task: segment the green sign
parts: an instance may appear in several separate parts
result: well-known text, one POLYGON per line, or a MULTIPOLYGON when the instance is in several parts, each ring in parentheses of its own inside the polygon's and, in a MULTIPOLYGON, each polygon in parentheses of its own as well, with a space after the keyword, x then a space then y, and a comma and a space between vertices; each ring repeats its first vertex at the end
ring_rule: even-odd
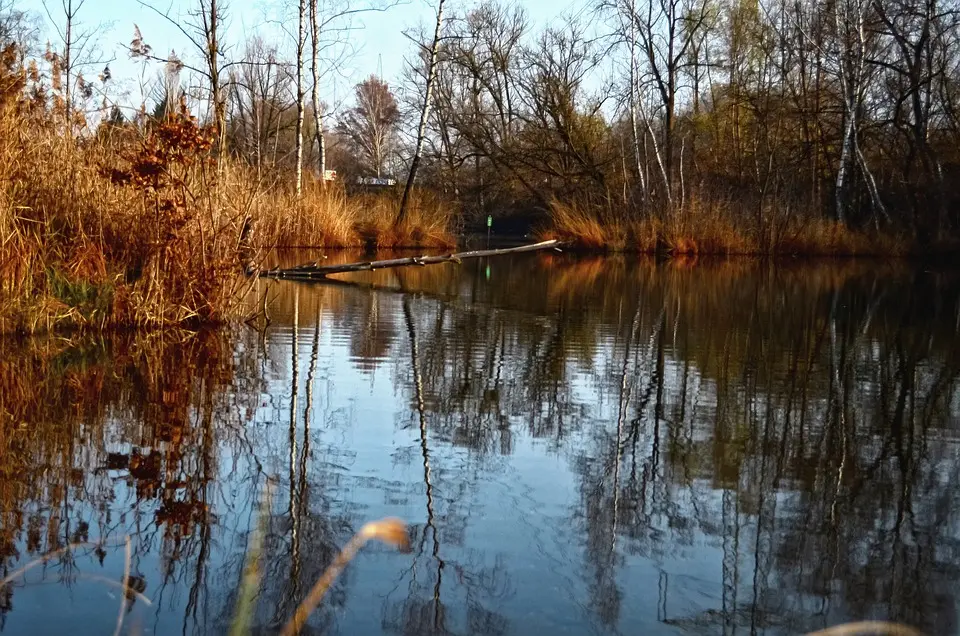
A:
POLYGON ((492 227, 492 215, 488 215, 487 220, 487 228, 492 227))

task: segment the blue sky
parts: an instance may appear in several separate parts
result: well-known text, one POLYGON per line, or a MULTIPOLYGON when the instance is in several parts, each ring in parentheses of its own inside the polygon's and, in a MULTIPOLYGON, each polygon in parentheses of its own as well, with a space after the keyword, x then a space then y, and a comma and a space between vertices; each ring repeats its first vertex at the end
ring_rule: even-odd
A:
MULTIPOLYGON (((403 70, 403 59, 411 50, 411 43, 403 34, 404 29, 414 29, 420 24, 431 25, 435 19, 435 5, 425 0, 401 0, 401 4, 380 12, 367 13, 354 18, 356 30, 351 33, 350 42, 358 51, 339 75, 324 82, 322 98, 333 104, 350 94, 353 84, 381 68, 388 82, 395 82, 403 70)), ((98 37, 99 48, 110 62, 113 78, 124 83, 129 95, 126 103, 139 103, 141 66, 129 59, 123 47, 132 39, 134 23, 139 26, 146 42, 152 46, 155 54, 164 56, 173 48, 186 63, 197 63, 197 55, 177 28, 135 0, 87 0, 78 18, 83 25, 92 27, 102 22, 108 23, 98 37)), ((296 31, 295 0, 228 0, 228 29, 225 41, 234 47, 233 56, 241 55, 244 40, 253 34, 276 43, 288 51, 292 49, 292 38, 283 33, 283 29, 296 31)), ((544 27, 569 9, 584 5, 584 0, 521 0, 535 28, 544 27)), ((172 16, 185 17, 196 3, 189 0, 149 0, 153 6, 172 16)), ((56 33, 50 25, 40 0, 24 0, 20 5, 41 14, 47 22, 48 38, 55 39, 56 33)), ((450 11, 472 6, 473 2, 461 0, 447 0, 450 11)), ((62 19, 56 12, 62 0, 46 0, 55 18, 62 19)), ((159 71, 159 65, 148 68, 147 79, 152 80, 159 71)), ((347 0, 351 7, 358 5, 354 0, 347 0)))

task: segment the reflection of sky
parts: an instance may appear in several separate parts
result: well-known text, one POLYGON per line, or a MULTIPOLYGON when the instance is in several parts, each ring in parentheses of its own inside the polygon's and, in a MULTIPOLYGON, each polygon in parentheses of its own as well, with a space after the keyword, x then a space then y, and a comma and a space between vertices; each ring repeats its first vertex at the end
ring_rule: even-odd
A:
MULTIPOLYGON (((465 634, 479 607, 507 618, 507 633, 676 633, 694 617, 702 618, 701 633, 719 633, 722 609, 747 611, 754 605, 784 614, 849 618, 841 595, 828 605, 796 582, 774 562, 780 541, 809 522, 810 500, 834 492, 836 473, 818 473, 815 489, 789 473, 774 484, 768 465, 774 459, 757 451, 756 423, 784 422, 781 369, 762 379, 775 394, 749 393, 752 384, 733 378, 728 415, 736 440, 715 448, 718 380, 697 366, 689 349, 666 329, 659 475, 644 501, 627 501, 624 491, 616 529, 608 520, 616 479, 624 489, 631 469, 626 450, 617 476, 606 466, 615 436, 624 356, 622 331, 600 325, 586 362, 576 342, 564 342, 565 427, 561 441, 553 429, 535 436, 530 422, 544 405, 527 404, 525 413, 509 413, 512 441, 506 454, 451 443, 439 420, 454 405, 436 402, 437 378, 427 377, 427 439, 440 571, 428 522, 424 469, 410 368, 410 345, 399 296, 384 296, 377 307, 379 319, 393 328, 386 355, 376 363, 357 357, 355 324, 365 319, 363 306, 324 312, 315 371, 311 371, 314 325, 304 290, 297 350, 296 444, 301 452, 308 377, 313 375, 308 464, 311 511, 317 516, 346 518, 352 531, 369 519, 399 515, 415 528, 414 554, 401 554, 380 545, 368 546, 349 567, 341 583, 347 595, 333 612, 336 633, 381 633, 385 619, 411 600, 430 601, 438 572, 448 628, 465 634), (604 626, 592 601, 598 577, 615 581, 598 594, 621 594, 614 627, 604 626), (735 463, 739 498, 718 488, 720 461, 735 463), (603 519, 589 519, 586 502, 599 501, 603 519), (629 522, 630 505, 649 515, 642 523, 629 522), (672 456, 670 443, 682 445, 672 456)), ((264 484, 255 462, 280 479, 272 508, 276 519, 272 565, 283 577, 291 538, 285 518, 289 497, 289 431, 293 331, 280 316, 266 335, 267 352, 255 361, 267 380, 251 423, 226 408, 218 412, 217 479, 209 494, 216 517, 196 620, 201 626, 221 625, 228 616, 255 507, 252 494, 264 484)), ((146 633, 181 633, 198 546, 185 538, 186 558, 175 567, 176 580, 161 592, 161 532, 151 522, 156 503, 139 504, 116 472, 86 477, 87 492, 112 493, 110 525, 98 526, 97 496, 86 496, 74 502, 71 514, 91 521, 90 537, 138 532, 136 570, 145 575, 155 607, 134 609, 146 633)), ((66 614, 90 634, 112 632, 119 598, 104 586, 79 584, 65 591, 53 567, 30 573, 27 580, 50 582, 16 589, 6 633, 57 633, 66 614)), ((632 397, 624 428, 637 416, 637 400, 650 382, 656 358, 652 327, 644 322, 628 362, 626 381, 632 397)), ((930 491, 947 491, 956 481, 956 446, 938 441, 923 467, 930 491)), ((867 566, 875 556, 868 543, 891 528, 890 508, 870 512, 874 525, 845 545, 854 563, 867 566)), ((507 353, 522 351, 521 325, 534 325, 550 338, 554 315, 510 314, 507 353)), ((430 329, 437 301, 417 300, 415 318, 422 363, 436 342, 430 329)), ((881 366, 883 350, 867 343, 857 364, 860 398, 875 398, 870 369, 881 366)), ((524 360, 506 360, 500 400, 527 396, 531 378, 516 375, 524 360)), ((109 451, 128 451, 132 426, 119 411, 105 434, 109 451)), ((813 438, 824 425, 827 402, 812 391, 807 400, 807 435, 813 438)), ((77 563, 86 571, 119 578, 123 549, 112 548, 102 569, 88 558, 77 563)), ((654 455, 649 403, 636 445, 639 462, 654 455)), ((492 373, 473 358, 471 389, 488 389, 492 373)), ((934 365, 915 374, 920 392, 930 391, 937 376, 934 365)), ((853 452, 873 458, 883 446, 864 435, 853 452)), ((477 356, 476 348, 454 341, 448 356, 477 356)), ((955 437, 960 421, 941 421, 943 441, 955 437)), ((496 312, 491 307, 462 306, 449 311, 496 312)), ((304 561, 316 551, 305 534, 304 561)), ((261 608, 277 602, 272 591, 261 599, 261 608)), ((341 546, 350 534, 343 530, 332 539, 341 546)), ((809 449, 800 460, 819 461, 809 449)), ((243 347, 255 348, 255 336, 243 341, 243 347)), ((858 409, 860 426, 872 424, 858 409)), ((456 339, 452 327, 441 338, 456 339)), ((820 563, 802 563, 813 571, 820 563)))

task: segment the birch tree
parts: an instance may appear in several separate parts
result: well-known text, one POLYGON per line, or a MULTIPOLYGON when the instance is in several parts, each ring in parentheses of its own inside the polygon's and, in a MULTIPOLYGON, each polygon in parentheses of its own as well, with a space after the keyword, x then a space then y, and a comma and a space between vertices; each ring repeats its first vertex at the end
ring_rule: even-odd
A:
POLYGON ((636 16, 636 0, 630 0, 628 20, 629 24, 629 36, 628 40, 629 50, 629 109, 633 151, 636 171, 640 183, 641 197, 645 200, 647 188, 641 158, 637 118, 637 60, 636 53, 637 39, 635 14, 636 16))
POLYGON ((680 74, 686 63, 688 50, 697 38, 708 16, 708 0, 651 0, 632 16, 652 82, 660 98, 663 116, 662 147, 664 155, 662 163, 665 175, 668 202, 672 202, 675 179, 674 159, 675 155, 675 128, 680 74))
POLYGON ((302 193, 303 149, 303 131, 305 115, 304 62, 304 57, 306 42, 306 28, 308 4, 307 0, 298 0, 298 28, 296 42, 296 100, 297 116, 295 146, 295 191, 298 199, 302 193))
POLYGON ((311 52, 311 77, 312 81, 311 96, 311 102, 314 120, 314 132, 317 145, 319 178, 322 185, 325 184, 326 160, 326 150, 323 115, 320 102, 319 93, 320 74, 319 70, 320 24, 318 18, 318 0, 309 0, 309 9, 311 52))
POLYGON ((360 4, 346 0, 307 0, 307 13, 309 42, 311 87, 310 98, 314 129, 314 139, 317 150, 317 171, 323 185, 327 161, 327 148, 324 106, 320 96, 321 82, 325 74, 336 70, 357 51, 350 43, 350 39, 358 27, 352 20, 360 15, 371 12, 383 12, 397 5, 401 0, 372 0, 368 3, 360 4))
POLYGON ((400 226, 405 218, 409 197, 415 181, 421 158, 430 110, 432 93, 436 74, 442 27, 444 0, 438 0, 435 30, 428 63, 424 100, 420 117, 415 148, 399 211, 394 224, 400 226))
POLYGON ((875 224, 878 211, 886 218, 887 214, 880 197, 874 177, 860 148, 859 141, 861 125, 859 116, 863 103, 868 71, 867 63, 868 50, 866 18, 869 8, 866 0, 838 0, 834 7, 834 23, 838 49, 837 71, 843 102, 843 119, 841 152, 837 173, 835 193, 836 217, 841 222, 845 222, 847 183, 853 164, 859 166, 868 190, 872 205, 875 224))

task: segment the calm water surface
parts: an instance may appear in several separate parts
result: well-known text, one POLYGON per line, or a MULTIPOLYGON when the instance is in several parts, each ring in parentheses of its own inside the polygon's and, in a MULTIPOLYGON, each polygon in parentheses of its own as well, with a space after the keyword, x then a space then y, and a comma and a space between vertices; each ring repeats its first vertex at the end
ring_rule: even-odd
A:
POLYGON ((73 543, 0 589, 0 631, 6 634, 112 634, 117 622, 127 536, 133 584, 145 594, 125 610, 125 634, 216 634, 228 631, 247 544, 268 479, 275 482, 267 527, 265 580, 255 611, 258 634, 277 630, 348 538, 368 520, 397 515, 410 523, 411 553, 368 544, 311 618, 309 634, 798 634, 850 619, 885 618, 917 625, 930 634, 957 634, 960 587, 960 276, 864 262, 773 266, 750 262, 688 264, 536 254, 343 277, 349 286, 259 282, 270 320, 212 333, 123 336, 72 343, 49 339, 0 344, 0 576, 73 543))

